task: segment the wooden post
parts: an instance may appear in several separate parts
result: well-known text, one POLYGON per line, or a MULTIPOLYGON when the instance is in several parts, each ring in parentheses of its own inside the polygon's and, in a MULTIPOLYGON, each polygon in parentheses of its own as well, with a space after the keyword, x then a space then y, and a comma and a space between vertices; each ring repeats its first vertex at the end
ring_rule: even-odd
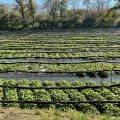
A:
POLYGON ((112 83, 112 67, 111 69, 111 85, 112 83))
POLYGON ((3 89, 3 103, 2 101, 3 107, 5 107, 5 103, 4 102, 6 98, 6 94, 4 86, 3 89))

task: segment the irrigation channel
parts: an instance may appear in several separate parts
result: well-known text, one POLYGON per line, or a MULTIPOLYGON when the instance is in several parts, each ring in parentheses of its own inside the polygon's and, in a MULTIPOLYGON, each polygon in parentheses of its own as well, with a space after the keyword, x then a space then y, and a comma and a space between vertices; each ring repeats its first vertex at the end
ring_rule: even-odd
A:
POLYGON ((101 83, 103 81, 112 83, 112 81, 116 80, 120 81, 120 36, 119 29, 93 29, 91 30, 71 30, 43 31, 29 31, 25 33, 21 32, 0 32, 0 44, 1 42, 0 51, 0 78, 5 79, 17 79, 15 80, 22 79, 33 80, 33 79, 42 81, 47 80, 54 80, 52 81, 62 80, 73 81, 78 80, 83 82, 92 80, 97 83, 101 83))
MULTIPOLYGON (((64 76, 53 75, 51 76, 52 75, 39 74, 27 73, 29 74, 23 73, 18 74, 16 73, 0 73, 0 78, 7 79, 5 80, 13 79, 20 80, 20 79, 35 80, 41 80, 39 81, 50 80, 55 81, 55 82, 59 80, 66 80, 70 82, 73 81, 78 80, 82 82, 91 81, 93 81, 97 83, 98 84, 102 83, 101 82, 101 81, 106 82, 112 83, 111 82, 111 76, 105 78, 95 77, 93 78, 92 76, 92 78, 88 76, 84 77, 70 76, 66 76, 68 75, 64 76)), ((112 81, 115 80, 116 80, 120 81, 120 76, 114 75, 112 77, 112 81)))

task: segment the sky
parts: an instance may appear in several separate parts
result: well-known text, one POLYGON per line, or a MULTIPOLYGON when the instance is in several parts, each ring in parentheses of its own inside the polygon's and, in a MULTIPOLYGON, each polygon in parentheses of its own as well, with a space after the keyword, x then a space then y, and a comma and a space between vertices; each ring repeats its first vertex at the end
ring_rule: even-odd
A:
POLYGON ((1 3, 14 3, 14 0, 0 0, 1 3))

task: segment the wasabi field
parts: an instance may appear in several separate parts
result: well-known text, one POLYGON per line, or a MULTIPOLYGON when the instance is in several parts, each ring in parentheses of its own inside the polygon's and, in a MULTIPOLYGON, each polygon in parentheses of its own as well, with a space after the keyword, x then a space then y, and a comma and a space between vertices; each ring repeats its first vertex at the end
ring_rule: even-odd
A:
POLYGON ((1 78, 9 79, 10 78, 15 78, 22 79, 24 78, 29 80, 33 79, 46 80, 44 79, 53 80, 57 80, 62 79, 70 81, 77 80, 87 81, 93 79, 96 83, 100 83, 101 81, 112 82, 112 80, 120 80, 119 76, 120 72, 120 40, 120 36, 119 29, 84 29, 82 30, 56 30, 51 31, 47 30, 39 31, 17 32, 1 32, 0 39, 1 46, 0 47, 0 74, 1 78))
POLYGON ((54 30, 28 31, 10 31, 12 32, 4 31, 0 31, 0 96, 0 107, 12 107, 34 109, 38 108, 53 109, 58 109, 63 111, 72 110, 76 110, 85 113, 102 114, 106 114, 110 116, 120 116, 120 51, 120 29, 92 29, 54 30))

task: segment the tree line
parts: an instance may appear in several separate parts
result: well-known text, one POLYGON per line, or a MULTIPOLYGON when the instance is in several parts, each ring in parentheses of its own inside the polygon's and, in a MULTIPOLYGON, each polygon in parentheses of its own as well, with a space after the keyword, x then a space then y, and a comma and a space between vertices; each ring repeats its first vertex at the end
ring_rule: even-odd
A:
POLYGON ((42 6, 39 5, 36 1, 37 0, 15 0, 13 5, 0 3, 0 29, 44 29, 63 28, 81 28, 85 27, 89 28, 94 27, 104 27, 119 26, 119 21, 120 21, 119 17, 120 13, 119 9, 120 7, 120 0, 43 0, 42 2, 42 6), (111 6, 111 2, 115 1, 115 4, 111 6), (39 10, 40 6, 43 9, 39 10))

